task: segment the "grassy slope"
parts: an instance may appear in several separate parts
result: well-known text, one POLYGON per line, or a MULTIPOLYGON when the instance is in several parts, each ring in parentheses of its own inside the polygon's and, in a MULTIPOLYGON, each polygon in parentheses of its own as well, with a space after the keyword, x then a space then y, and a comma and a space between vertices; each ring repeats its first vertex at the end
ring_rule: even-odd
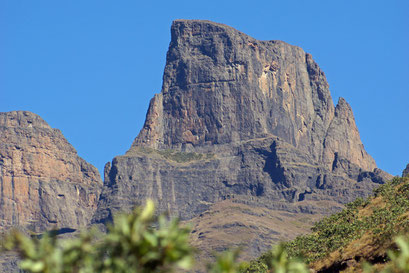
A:
MULTIPOLYGON (((400 234, 409 232, 409 178, 395 178, 390 182, 381 186, 375 191, 373 196, 365 200, 359 199, 349 205, 341 212, 325 218, 314 225, 310 234, 297 237, 294 241, 286 242, 285 247, 291 257, 304 257, 310 268, 317 272, 357 272, 361 271, 361 262, 366 261, 382 266, 386 262, 386 250, 394 247, 393 238, 400 234)), ((260 263, 261 259, 251 263, 260 263)))
POLYGON ((197 268, 204 268, 204 265, 214 260, 215 252, 221 252, 227 249, 241 248, 240 256, 240 260, 249 260, 260 255, 260 253, 268 250, 270 245, 276 244, 281 241, 295 238, 298 235, 307 233, 315 221, 322 218, 320 214, 313 215, 305 213, 293 213, 275 210, 239 203, 232 202, 231 200, 226 200, 215 203, 208 211, 186 222, 192 227, 191 244, 198 249, 197 268), (253 247, 257 244, 257 248, 253 247))

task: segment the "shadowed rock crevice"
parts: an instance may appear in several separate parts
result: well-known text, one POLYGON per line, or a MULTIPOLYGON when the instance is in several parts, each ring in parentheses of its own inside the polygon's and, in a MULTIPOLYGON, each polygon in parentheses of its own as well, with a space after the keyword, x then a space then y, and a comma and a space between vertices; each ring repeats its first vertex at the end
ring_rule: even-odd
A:
POLYGON ((285 187, 291 187, 291 186, 286 179, 286 177, 284 173, 285 172, 284 168, 279 160, 276 148, 276 141, 274 141, 272 145, 270 147, 270 151, 260 150, 258 151, 265 156, 265 164, 263 170, 264 171, 271 177, 271 181, 276 184, 281 185, 285 187))

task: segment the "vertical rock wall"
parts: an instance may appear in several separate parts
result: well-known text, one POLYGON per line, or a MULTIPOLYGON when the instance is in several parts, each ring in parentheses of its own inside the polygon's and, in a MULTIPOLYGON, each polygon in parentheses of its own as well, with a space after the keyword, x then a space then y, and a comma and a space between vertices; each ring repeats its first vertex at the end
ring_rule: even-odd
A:
POLYGON ((96 168, 78 156, 75 150, 67 141, 58 129, 53 129, 37 115, 26 111, 14 111, 0 114, 0 192, 1 196, 0 205, 0 229, 4 230, 14 226, 33 231, 41 232, 47 229, 66 228, 75 229, 86 226, 89 222, 96 208, 102 184, 99 173, 96 168))

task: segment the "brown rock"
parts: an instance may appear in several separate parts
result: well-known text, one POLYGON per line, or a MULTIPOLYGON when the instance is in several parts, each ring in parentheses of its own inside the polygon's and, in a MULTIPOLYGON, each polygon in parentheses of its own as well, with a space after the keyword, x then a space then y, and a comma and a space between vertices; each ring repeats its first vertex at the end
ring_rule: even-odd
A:
MULTIPOLYGON (((128 209, 147 198, 152 198, 157 202, 159 209, 206 228, 197 222, 200 215, 215 210, 220 202, 229 200, 238 206, 263 209, 298 214, 312 214, 314 219, 338 210, 346 203, 370 194, 377 185, 384 183, 389 176, 376 168, 375 162, 364 150, 350 106, 342 98, 334 108, 325 75, 311 57, 300 48, 281 41, 259 41, 225 25, 207 21, 189 20, 176 20, 171 27, 172 38, 167 55, 162 91, 152 99, 143 128, 125 155, 116 157, 105 167, 105 184, 93 223, 104 223, 111 220, 114 212, 128 209)), ((255 236, 243 241, 251 255, 255 256, 269 248, 274 232, 257 230, 258 223, 264 221, 262 216, 251 218, 239 213, 225 218, 234 221, 242 216, 253 221, 255 226, 245 230, 255 236), (267 243, 255 245, 251 241, 267 243)), ((229 231, 230 223, 220 226, 219 237, 197 237, 197 245, 211 245, 229 231)), ((289 222, 284 222, 293 233, 287 234, 288 238, 302 231, 289 222)), ((222 240, 220 248, 228 248, 228 242, 222 240)), ((235 214, 234 210, 226 208, 226 212, 235 214)), ((237 241, 229 242, 233 245, 241 244, 237 241)), ((210 215, 221 215, 221 211, 210 215)), ((248 225, 248 221, 238 225, 248 225)))
POLYGON ((364 170, 374 170, 376 166, 375 162, 371 156, 366 152, 360 138, 359 132, 356 126, 354 117, 350 105, 342 98, 340 98, 335 110, 335 115, 331 122, 324 140, 324 150, 323 163, 331 168, 334 162, 336 155, 347 159, 364 170))
POLYGON ((74 229, 86 226, 89 222, 96 208, 102 183, 97 169, 78 156, 75 150, 67 141, 58 129, 53 129, 37 115, 26 111, 14 111, 0 114, 0 180, 1 184, 0 219, 0 230, 6 230, 12 227, 18 227, 38 232, 53 228, 61 228, 68 227, 74 229))

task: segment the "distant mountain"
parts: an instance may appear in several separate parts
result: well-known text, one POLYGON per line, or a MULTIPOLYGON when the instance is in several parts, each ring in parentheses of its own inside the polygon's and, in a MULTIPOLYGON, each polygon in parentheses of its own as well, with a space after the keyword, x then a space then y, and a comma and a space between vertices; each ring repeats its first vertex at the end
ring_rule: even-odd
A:
MULTIPOLYGON (((27 111, 13 111, 0 113, 0 206, 0 233, 8 232, 12 228, 16 228, 32 233, 41 233, 47 230, 59 230, 59 233, 73 232, 77 229, 87 227, 96 209, 102 184, 98 170, 93 166, 78 156, 76 151, 63 136, 60 130, 51 128, 42 118, 35 114, 27 111)), ((15 272, 17 268, 17 256, 13 253, 5 253, 0 256, 0 272, 15 272)))
POLYGON ((148 198, 154 199, 161 211, 194 223, 193 242, 209 256, 212 249, 222 250, 232 245, 243 244, 250 256, 254 257, 266 250, 277 240, 288 239, 306 231, 313 220, 341 209, 343 204, 368 195, 391 176, 376 167, 375 160, 364 150, 351 108, 342 97, 334 107, 325 75, 311 57, 300 48, 281 41, 259 41, 228 26, 208 21, 194 20, 175 20, 171 28, 171 40, 167 56, 162 89, 151 101, 144 126, 127 153, 116 157, 105 166, 104 187, 93 220, 93 224, 103 224, 110 221, 114 212, 126 210, 148 198), (247 236, 241 236, 243 230, 247 236))
POLYGON ((41 232, 51 229, 65 228, 76 229, 88 225, 93 214, 96 209, 102 182, 98 170, 93 166, 78 156, 76 151, 68 142, 59 130, 51 128, 40 116, 27 111, 14 111, 12 112, 0 113, 0 180, 1 184, 0 217, 0 230, 5 231, 12 227, 18 227, 28 231, 41 232))

